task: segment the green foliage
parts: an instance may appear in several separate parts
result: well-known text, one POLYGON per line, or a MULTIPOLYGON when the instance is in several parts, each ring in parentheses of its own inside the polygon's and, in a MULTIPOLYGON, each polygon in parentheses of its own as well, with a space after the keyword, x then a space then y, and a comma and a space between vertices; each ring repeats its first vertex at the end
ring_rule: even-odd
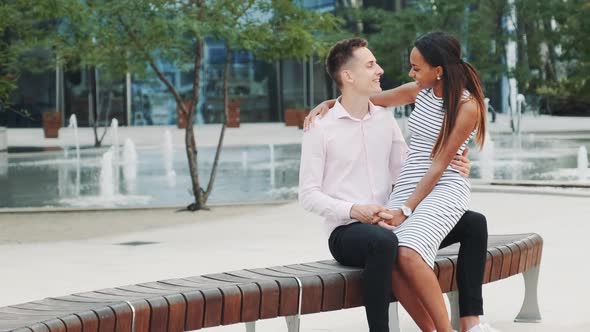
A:
MULTIPOLYGON (((363 33, 389 77, 400 83, 408 81, 408 56, 416 37, 429 31, 440 30, 449 32, 458 37, 464 48, 463 57, 477 67, 485 86, 496 86, 504 74, 516 78, 521 92, 530 95, 538 95, 553 98, 559 93, 568 100, 586 100, 590 92, 590 45, 587 34, 590 29, 590 3, 586 0, 514 0, 513 5, 517 16, 516 31, 512 36, 506 31, 505 24, 512 8, 507 0, 419 0, 397 12, 371 8, 343 13, 351 20, 362 20, 364 29, 363 33), (518 49, 517 67, 510 73, 505 62, 506 45, 509 40, 516 41, 518 49)), ((349 23, 347 27, 351 33, 358 33, 357 26, 349 23)))
MULTIPOLYGON (((11 109, 10 100, 10 94, 15 89, 18 78, 23 70, 33 71, 40 71, 56 65, 51 60, 47 62, 47 57, 36 57, 32 51, 42 49, 51 50, 48 37, 55 28, 56 8, 46 1, 40 2, 33 0, 3 0, 0 6, 0 111, 11 109)), ((51 52, 47 51, 45 55, 51 52)))

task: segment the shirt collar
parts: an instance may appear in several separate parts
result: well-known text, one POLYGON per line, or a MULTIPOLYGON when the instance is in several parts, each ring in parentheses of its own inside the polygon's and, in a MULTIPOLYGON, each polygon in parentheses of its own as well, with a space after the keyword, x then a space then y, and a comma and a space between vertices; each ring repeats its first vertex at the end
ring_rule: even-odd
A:
MULTIPOLYGON (((360 121, 359 119, 352 117, 340 102, 341 97, 338 97, 334 105, 331 110, 331 111, 335 117, 339 119, 344 118, 348 118, 356 121, 360 121)), ((370 101, 369 102, 369 111, 362 120, 366 120, 371 118, 374 114, 374 112, 379 108, 370 101)))

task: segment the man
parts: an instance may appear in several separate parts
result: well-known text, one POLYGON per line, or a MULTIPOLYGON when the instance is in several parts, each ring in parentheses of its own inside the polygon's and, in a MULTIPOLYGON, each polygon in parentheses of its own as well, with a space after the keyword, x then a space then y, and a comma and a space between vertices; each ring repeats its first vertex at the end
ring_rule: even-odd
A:
MULTIPOLYGON (((392 288, 392 273, 398 250, 398 240, 393 232, 377 225, 381 218, 387 216, 387 211, 384 207, 403 163, 407 149, 403 136, 391 113, 370 103, 369 97, 381 92, 380 81, 383 71, 363 39, 351 38, 340 42, 333 46, 326 60, 327 71, 341 90, 342 96, 322 119, 316 120, 314 126, 303 135, 300 173, 299 200, 305 209, 325 217, 325 224, 329 237, 329 249, 335 259, 343 265, 363 267, 362 287, 368 323, 371 332, 388 331, 388 309, 392 288)), ((443 242, 442 247, 461 241, 457 277, 460 296, 461 320, 462 330, 466 331, 479 323, 479 317, 482 313, 481 289, 487 242, 487 228, 485 219, 482 215, 468 211, 443 242)), ((434 331, 434 325, 422 307, 412 299, 406 299, 406 308, 423 331, 434 331)), ((454 163, 454 167, 463 170, 467 159, 463 157, 454 163)))

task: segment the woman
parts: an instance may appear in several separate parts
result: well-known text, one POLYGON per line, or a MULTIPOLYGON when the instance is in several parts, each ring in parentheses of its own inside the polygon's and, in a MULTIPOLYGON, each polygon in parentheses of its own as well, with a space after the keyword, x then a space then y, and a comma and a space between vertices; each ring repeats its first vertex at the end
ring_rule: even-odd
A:
MULTIPOLYGON (((461 59, 461 46, 456 38, 441 32, 431 32, 417 39, 410 55, 411 70, 408 75, 416 81, 382 93, 370 99, 377 105, 398 106, 415 103, 415 107, 408 122, 411 138, 408 156, 389 201, 388 208, 392 210, 379 224, 394 231, 399 238, 398 269, 395 291, 405 307, 404 299, 416 294, 419 301, 411 305, 421 306, 432 321, 437 331, 452 331, 441 290, 432 268, 440 244, 468 208, 470 193, 469 181, 448 165, 456 155, 461 155, 470 139, 475 138, 475 142, 482 146, 485 134, 486 115, 481 83, 474 67, 461 59), (399 284, 406 284, 410 289, 400 289, 399 284)), ((331 101, 313 111, 310 120, 322 109, 325 113, 331 105, 331 101)))

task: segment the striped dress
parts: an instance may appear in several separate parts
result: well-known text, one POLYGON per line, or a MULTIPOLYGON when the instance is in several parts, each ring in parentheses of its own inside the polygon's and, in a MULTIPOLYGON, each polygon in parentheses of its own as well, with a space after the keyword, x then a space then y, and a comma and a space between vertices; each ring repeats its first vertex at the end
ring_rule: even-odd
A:
MULTIPOLYGON (((394 231, 399 239, 399 245, 411 248, 418 252, 429 266, 433 267, 435 258, 441 242, 452 229, 468 208, 470 197, 470 182, 456 170, 448 166, 429 195, 423 199, 410 216, 394 231)), ((388 209, 400 208, 408 199, 432 164, 430 156, 441 129, 444 115, 442 98, 436 97, 432 89, 422 89, 416 98, 415 107, 408 121, 408 127, 411 135, 408 155, 388 202, 388 209)), ((475 130, 460 148, 457 154, 461 154, 469 141, 474 135, 475 130)), ((465 90, 462 98, 469 98, 469 92, 465 90)))

